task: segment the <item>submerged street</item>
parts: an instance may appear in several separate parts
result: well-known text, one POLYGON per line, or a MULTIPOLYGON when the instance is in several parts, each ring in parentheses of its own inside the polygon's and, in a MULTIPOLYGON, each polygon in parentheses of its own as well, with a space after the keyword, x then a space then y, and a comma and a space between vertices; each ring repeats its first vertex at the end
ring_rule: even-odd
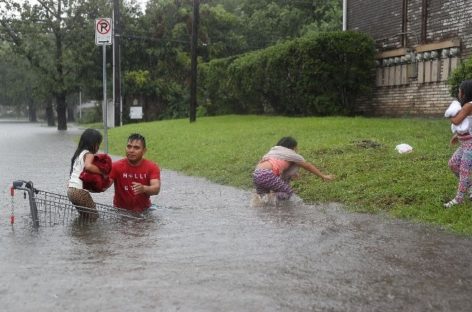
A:
MULTIPOLYGON (((189 177, 163 169, 161 193, 151 199, 157 206, 149 220, 110 223, 82 224, 73 220, 63 225, 32 227, 28 204, 19 191, 12 200, 10 193, 11 182, 18 179, 32 181, 37 189, 65 194, 70 166, 70 159, 76 147, 74 137, 82 132, 75 127, 63 133, 39 124, 0 122, 0 308, 5 311, 472 311, 472 238, 447 233, 435 227, 414 224, 378 215, 350 213, 339 204, 309 205, 294 202, 280 207, 250 207, 251 192, 215 184, 201 178, 189 177), (9 218, 13 206, 16 223, 11 227, 9 218)), ((112 204, 112 188, 102 194, 93 194, 97 202, 112 204)))

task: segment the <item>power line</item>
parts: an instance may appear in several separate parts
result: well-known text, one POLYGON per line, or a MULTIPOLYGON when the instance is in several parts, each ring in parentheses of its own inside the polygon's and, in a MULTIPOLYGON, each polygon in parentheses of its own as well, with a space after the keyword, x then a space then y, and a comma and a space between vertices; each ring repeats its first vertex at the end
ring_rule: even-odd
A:
POLYGON ((121 37, 125 39, 138 40, 142 40, 160 42, 172 42, 189 44, 191 42, 189 41, 180 40, 168 39, 158 38, 154 37, 139 35, 122 34, 121 37))

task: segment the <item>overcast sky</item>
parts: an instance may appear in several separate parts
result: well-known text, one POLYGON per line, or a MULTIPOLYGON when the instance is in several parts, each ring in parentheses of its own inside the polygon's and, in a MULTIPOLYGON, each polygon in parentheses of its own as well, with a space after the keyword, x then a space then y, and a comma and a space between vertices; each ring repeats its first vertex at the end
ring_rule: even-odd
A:
MULTIPOLYGON (((140 4, 143 10, 145 9, 145 6, 148 0, 135 0, 136 2, 140 4)), ((15 2, 21 3, 25 1, 22 0, 18 0, 15 2)), ((30 3, 34 3, 36 1, 34 0, 29 0, 30 3)), ((123 0, 126 1, 130 1, 128 0, 123 0)))
POLYGON ((142 10, 144 10, 147 2, 149 0, 136 0, 141 6, 142 10))

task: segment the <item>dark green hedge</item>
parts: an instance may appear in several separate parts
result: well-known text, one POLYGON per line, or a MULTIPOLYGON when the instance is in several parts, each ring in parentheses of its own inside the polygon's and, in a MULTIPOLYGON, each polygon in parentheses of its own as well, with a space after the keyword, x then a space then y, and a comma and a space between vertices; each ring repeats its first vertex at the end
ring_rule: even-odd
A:
POLYGON ((371 38, 364 34, 355 32, 330 32, 307 36, 233 58, 215 60, 199 66, 200 78, 200 95, 204 97, 200 102, 210 115, 233 113, 271 113, 294 116, 327 115, 341 114, 352 115, 355 111, 355 101, 359 95, 368 95, 373 85, 374 51, 374 44, 371 38))

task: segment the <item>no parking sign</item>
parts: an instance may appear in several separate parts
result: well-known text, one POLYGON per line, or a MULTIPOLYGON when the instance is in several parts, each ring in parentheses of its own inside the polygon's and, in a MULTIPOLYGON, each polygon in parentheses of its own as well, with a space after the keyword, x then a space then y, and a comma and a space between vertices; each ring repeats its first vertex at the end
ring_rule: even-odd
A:
POLYGON ((106 93, 106 45, 112 45, 112 18, 100 18, 95 20, 95 43, 102 46, 103 64, 102 68, 103 78, 103 101, 102 105, 103 109, 102 111, 103 115, 104 131, 104 141, 105 153, 108 153, 108 137, 107 133, 108 125, 108 116, 109 118, 108 109, 108 105, 106 93))
POLYGON ((112 19, 110 18, 100 18, 95 20, 95 41, 96 45, 111 45, 112 43, 112 19))

